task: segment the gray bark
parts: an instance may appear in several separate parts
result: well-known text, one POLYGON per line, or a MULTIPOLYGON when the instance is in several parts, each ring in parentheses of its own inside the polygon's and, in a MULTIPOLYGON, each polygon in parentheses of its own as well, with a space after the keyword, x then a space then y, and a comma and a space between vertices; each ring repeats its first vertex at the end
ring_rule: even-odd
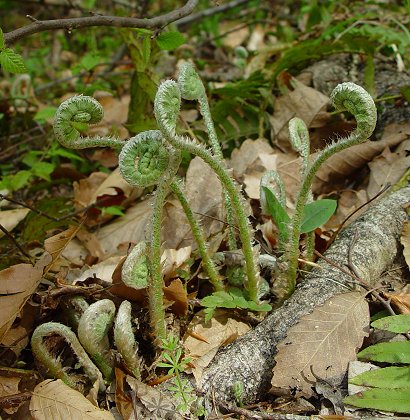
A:
MULTIPOLYGON (((261 398, 269 390, 277 344, 284 339, 289 328, 297 323, 299 319, 336 294, 343 292, 352 285, 352 278, 323 260, 317 262, 323 269, 314 269, 297 288, 294 294, 279 309, 275 310, 254 329, 220 351, 210 365, 205 370, 198 388, 221 400, 234 401, 232 389, 234 383, 240 381, 244 384, 243 403, 251 403, 261 398)), ((410 187, 407 187, 382 199, 366 211, 363 215, 342 231, 325 255, 330 260, 343 267, 348 261, 348 252, 353 236, 357 231, 358 239, 353 249, 353 261, 363 280, 371 286, 375 284, 382 273, 390 266, 400 249, 399 238, 403 223, 407 217, 403 205, 410 202, 410 187)))

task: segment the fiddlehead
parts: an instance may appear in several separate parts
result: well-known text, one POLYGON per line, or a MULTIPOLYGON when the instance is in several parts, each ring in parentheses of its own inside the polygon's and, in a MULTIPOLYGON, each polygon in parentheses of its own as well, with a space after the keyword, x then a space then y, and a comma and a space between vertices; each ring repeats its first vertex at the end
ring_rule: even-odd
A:
POLYGON ((270 170, 265 173, 261 178, 260 183, 260 197, 261 207, 263 214, 268 214, 265 194, 262 187, 267 187, 271 188, 278 200, 282 207, 286 207, 286 194, 285 187, 281 178, 279 174, 274 170, 270 170))
POLYGON ((72 296, 67 296, 63 298, 60 305, 67 319, 68 324, 76 331, 77 331, 80 319, 84 312, 89 306, 89 305, 83 296, 77 295, 72 296))
POLYGON ((356 130, 347 138, 339 140, 338 143, 352 141, 351 137, 356 137, 358 141, 369 138, 373 132, 377 121, 377 112, 375 104, 369 93, 361 87, 351 82, 348 82, 337 85, 331 94, 330 98, 335 108, 340 111, 347 110, 355 117, 357 124, 356 130))
POLYGON ((63 102, 57 110, 54 122, 54 132, 57 139, 64 147, 75 149, 82 149, 92 147, 104 147, 121 148, 126 142, 114 137, 102 137, 98 136, 92 137, 82 137, 74 123, 80 123, 95 124, 101 121, 103 116, 103 107, 93 98, 88 96, 78 95, 63 102))
POLYGON ((127 301, 123 301, 119 307, 115 322, 114 333, 114 340, 118 351, 121 355, 129 371, 133 374, 135 378, 140 379, 140 360, 138 356, 138 346, 135 340, 132 324, 131 311, 131 303, 127 301))
POLYGON ((288 269, 284 275, 288 284, 288 296, 293 292, 296 282, 299 251, 299 241, 303 212, 304 208, 309 196, 311 184, 316 173, 319 168, 329 157, 338 152, 352 146, 366 141, 373 132, 377 119, 377 112, 375 104, 369 93, 361 87, 351 82, 347 82, 338 85, 333 91, 331 95, 331 99, 336 109, 340 110, 345 109, 352 113, 357 122, 357 126, 355 130, 346 137, 337 140, 323 149, 308 168, 303 178, 302 184, 296 201, 296 205, 292 223, 289 250, 287 255, 288 269))
POLYGON ((122 267, 122 272, 121 276, 122 280, 126 285, 135 289, 141 289, 146 288, 149 282, 148 255, 147 243, 141 242, 134 247, 127 257, 122 267))
POLYGON ((166 139, 171 145, 177 149, 184 150, 197 156, 204 160, 214 171, 222 183, 228 194, 238 221, 238 227, 242 244, 246 264, 247 278, 245 286, 247 290, 250 300, 258 302, 258 291, 259 275, 257 271, 257 257, 254 252, 251 242, 251 235, 249 223, 246 215, 244 209, 241 196, 229 174, 224 167, 220 159, 210 153, 207 149, 187 138, 177 135, 175 131, 165 127, 165 123, 160 121, 161 115, 165 114, 164 110, 160 108, 172 97, 176 98, 181 96, 175 92, 179 91, 177 83, 169 80, 160 84, 154 104, 154 111, 158 124, 166 139), (169 98, 165 101, 162 97, 169 98))
POLYGON ((104 391, 105 388, 101 373, 91 360, 81 345, 73 331, 68 327, 62 324, 53 322, 49 322, 38 326, 33 333, 31 343, 33 352, 37 360, 46 367, 50 376, 63 380, 68 386, 78 389, 79 385, 74 376, 69 374, 67 368, 63 366, 60 356, 53 354, 52 348, 50 350, 44 341, 47 337, 55 335, 61 336, 70 347, 84 370, 85 374, 89 377, 92 382, 99 381, 100 391, 104 391))
MULTIPOLYGON (((209 136, 209 140, 213 154, 222 161, 223 159, 223 154, 213 122, 205 89, 203 84, 193 65, 188 62, 186 62, 181 65, 178 78, 178 85, 181 92, 181 96, 185 99, 198 101, 200 106, 200 112, 203 117, 209 136)), ((237 248, 234 227, 234 218, 232 206, 229 196, 225 190, 223 192, 228 228, 228 244, 231 251, 237 248)))
POLYGON ((198 100, 205 95, 205 88, 199 76, 195 70, 193 65, 188 62, 184 62, 181 66, 179 70, 178 80, 177 80, 181 95, 181 97, 187 100, 198 100))
POLYGON ((176 133, 176 126, 179 115, 181 102, 181 94, 177 83, 172 80, 166 80, 160 84, 154 102, 154 111, 158 126, 163 134, 169 137, 175 137, 176 133))
POLYGON ((310 147, 310 142, 308 129, 304 121, 299 118, 292 118, 289 122, 289 136, 291 144, 294 150, 301 156, 302 160, 302 168, 301 173, 303 177, 307 171, 309 163, 310 147))
POLYGON ((119 165, 120 171, 125 180, 131 185, 137 187, 146 187, 158 184, 161 180, 172 179, 178 170, 181 159, 180 152, 175 150, 164 142, 162 133, 157 130, 151 130, 139 134, 128 141, 122 149, 119 155, 119 165))
POLYGON ((78 338, 95 363, 101 371, 105 379, 110 380, 113 374, 114 361, 107 335, 114 321, 115 307, 114 303, 108 299, 103 299, 92 304, 85 310, 80 320, 78 328, 78 338))

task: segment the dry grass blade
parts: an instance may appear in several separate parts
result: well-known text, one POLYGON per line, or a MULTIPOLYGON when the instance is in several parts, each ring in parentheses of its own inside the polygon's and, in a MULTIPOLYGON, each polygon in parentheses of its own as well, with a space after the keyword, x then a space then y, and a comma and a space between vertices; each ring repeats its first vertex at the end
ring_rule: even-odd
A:
POLYGON ((80 393, 64 384, 61 380, 45 380, 35 387, 30 404, 30 412, 33 418, 37 420, 70 419, 82 420, 88 419, 111 420, 115 419, 109 411, 102 410, 95 406, 80 393))
POLYGON ((332 381, 344 375, 348 366, 348 362, 356 358, 356 351, 362 343, 363 339, 367 334, 366 329, 369 324, 369 318, 368 305, 363 295, 358 292, 350 292, 337 295, 326 301, 324 305, 316 308, 313 312, 301 318, 300 322, 289 329, 288 335, 278 346, 278 353, 276 357, 276 365, 273 371, 272 387, 287 391, 297 389, 299 393, 308 396, 312 396, 312 387, 318 378, 332 381))

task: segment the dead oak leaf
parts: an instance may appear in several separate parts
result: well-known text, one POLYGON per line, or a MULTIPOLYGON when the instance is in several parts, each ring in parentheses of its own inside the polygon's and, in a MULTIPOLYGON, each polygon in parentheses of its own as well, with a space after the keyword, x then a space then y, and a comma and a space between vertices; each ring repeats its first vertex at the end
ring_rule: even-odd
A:
POLYGON ((336 295, 329 299, 321 306, 315 308, 312 313, 302 317, 298 323, 290 328, 286 337, 277 347, 276 364, 273 371, 272 386, 271 392, 281 394, 295 390, 297 394, 309 397, 313 395, 312 387, 318 378, 324 380, 337 381, 341 382, 350 361, 356 359, 356 353, 367 333, 369 322, 369 314, 368 305, 363 295, 357 291, 336 295))

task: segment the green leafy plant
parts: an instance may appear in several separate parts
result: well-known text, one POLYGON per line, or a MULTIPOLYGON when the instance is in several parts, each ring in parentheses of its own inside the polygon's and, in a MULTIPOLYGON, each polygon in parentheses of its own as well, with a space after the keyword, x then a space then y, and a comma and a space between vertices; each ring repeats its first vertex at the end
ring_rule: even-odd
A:
POLYGON ((159 360, 164 360, 156 365, 168 369, 168 375, 173 375, 174 377, 167 389, 173 392, 175 399, 180 402, 176 409, 181 413, 185 413, 188 412, 192 404, 197 401, 198 397, 195 393, 195 389, 187 379, 180 376, 187 368, 191 360, 189 357, 183 357, 183 350, 177 337, 171 335, 166 339, 161 341, 161 346, 163 351, 159 360))
POLYGON ((209 321, 217 308, 235 308, 259 312, 267 312, 271 310, 271 306, 266 303, 257 303, 247 300, 242 289, 232 287, 227 291, 214 292, 212 295, 206 297, 201 300, 201 304, 205 309, 205 322, 209 321))
MULTIPOLYGON (((318 169, 329 157, 340 151, 365 141, 369 138, 375 127, 377 116, 376 107, 372 98, 363 88, 353 83, 347 82, 338 85, 331 94, 331 99, 336 109, 341 110, 347 110, 356 118, 357 126, 355 130, 346 137, 338 139, 327 146, 320 152, 312 162, 309 161, 310 147, 308 130, 304 122, 298 118, 293 118, 289 124, 289 132, 291 145, 300 155, 302 159, 301 170, 301 185, 296 200, 295 210, 291 219, 285 211, 285 190, 279 175, 272 171, 261 180, 261 195, 262 209, 266 209, 277 223, 279 231, 279 249, 284 252, 283 261, 288 267, 279 273, 274 286, 284 294, 278 300, 284 300, 293 293, 296 283, 299 253, 300 234, 310 232, 329 218, 336 208, 336 203, 331 200, 323 200, 316 202, 312 202, 311 184, 318 169), (273 188, 267 187, 269 179, 274 182, 273 188)), ((313 237, 308 235, 307 240, 308 254, 313 253, 313 237)))
MULTIPOLYGON (((349 396, 344 399, 345 403, 358 407, 367 408, 403 413, 410 413, 410 401, 409 397, 410 389, 410 341, 399 341, 397 342, 380 343, 368 347, 357 354, 358 359, 367 361, 371 361, 402 365, 400 366, 390 366, 364 372, 350 379, 349 383, 361 386, 365 386, 367 389, 356 394, 349 396)), ((410 315, 396 315, 382 318, 375 321, 371 324, 373 327, 397 333, 405 333, 410 331, 410 315)))
POLYGON ((12 73, 24 73, 28 71, 21 55, 16 53, 13 49, 6 47, 5 41, 4 34, 0 27, 0 65, 3 70, 12 73))

